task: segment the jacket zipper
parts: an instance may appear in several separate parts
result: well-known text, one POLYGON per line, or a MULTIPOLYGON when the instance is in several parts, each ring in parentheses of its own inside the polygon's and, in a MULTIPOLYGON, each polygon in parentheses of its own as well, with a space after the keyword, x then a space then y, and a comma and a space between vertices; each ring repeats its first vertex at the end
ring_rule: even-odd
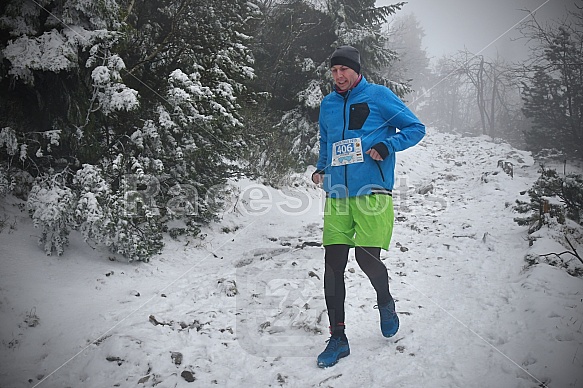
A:
MULTIPOLYGON (((351 91, 349 89, 344 97, 343 118, 343 125, 342 140, 345 140, 345 133, 347 125, 346 120, 346 107, 349 95, 350 95, 351 91)), ((348 170, 348 165, 344 165, 345 185, 346 197, 350 196, 349 195, 348 182, 348 178, 347 174, 348 170)))
POLYGON ((379 162, 375 160, 375 162, 378 168, 383 182, 385 182, 385 179, 384 174, 381 167, 379 162))

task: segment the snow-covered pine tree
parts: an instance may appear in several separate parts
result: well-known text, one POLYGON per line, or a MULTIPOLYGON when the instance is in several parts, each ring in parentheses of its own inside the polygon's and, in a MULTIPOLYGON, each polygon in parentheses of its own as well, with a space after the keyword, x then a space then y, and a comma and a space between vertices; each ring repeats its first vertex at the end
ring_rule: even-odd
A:
MULTIPOLYGON (((96 140, 102 124, 95 117, 101 109, 105 116, 114 116, 116 110, 131 110, 137 107, 137 93, 123 84, 119 73, 124 67, 123 61, 109 50, 119 35, 116 29, 120 28, 118 2, 106 0, 98 3, 86 1, 25 1, 6 1, 0 22, 1 34, 0 51, 5 59, 2 65, 0 94, 1 125, 14 132, 15 146, 19 149, 18 158, 7 148, 7 153, 0 152, 0 160, 23 199, 27 199, 27 205, 35 225, 41 229, 40 242, 47 254, 62 254, 67 244, 69 231, 75 227, 73 214, 79 194, 71 185, 74 172, 83 161, 98 162, 102 145, 96 140), (31 189, 18 186, 18 179, 23 173, 35 178, 31 189)), ((28 178, 19 181, 26 183, 28 178)))
POLYGON ((196 230, 196 224, 211 219, 216 209, 217 189, 232 173, 241 137, 240 98, 245 92, 244 81, 253 77, 252 60, 244 31, 248 16, 257 11, 247 0, 169 1, 151 1, 109 0, 97 2, 82 0, 49 1, 13 0, 2 5, 4 11, 0 21, 0 51, 5 59, 0 68, 0 128, 10 128, 15 134, 20 156, 18 165, 6 146, 0 149, 0 161, 8 171, 17 167, 37 178, 33 208, 44 202, 70 215, 54 221, 59 229, 63 219, 68 227, 80 228, 85 238, 104 243, 130 259, 146 260, 161 248, 161 233, 171 219, 179 218, 186 229, 196 230), (48 201, 65 192, 70 207, 60 208, 61 201, 48 201), (58 186, 48 184, 57 172, 63 176, 58 186), (189 202, 188 211, 176 211, 177 202, 189 202))
POLYGON ((386 47, 396 52, 400 60, 391 61, 387 67, 383 69, 383 74, 387 79, 399 80, 403 83, 410 84, 411 89, 411 94, 407 96, 410 102, 410 106, 418 115, 422 117, 422 110, 418 108, 423 105, 422 101, 427 99, 427 92, 433 85, 429 59, 426 51, 423 47, 423 39, 425 33, 419 22, 414 14, 405 14, 407 15, 397 17, 390 25, 387 33, 388 41, 385 43, 386 47))
POLYGON ((583 23, 583 9, 579 6, 576 12, 570 12, 563 22, 557 22, 544 26, 540 25, 535 18, 529 18, 523 25, 523 34, 531 41, 537 43, 532 46, 532 56, 535 65, 531 79, 524 85, 523 99, 524 103, 523 114, 530 119, 532 124, 525 134, 526 142, 529 149, 535 152, 555 148, 579 159, 583 158, 583 35, 581 27, 583 23))
POLYGON ((246 156, 252 173, 263 176, 268 183, 279 184, 290 171, 300 171, 317 160, 319 103, 324 95, 332 90, 332 80, 328 70, 328 59, 334 47, 341 44, 354 44, 361 52, 365 75, 375 82, 385 84, 401 95, 409 91, 407 85, 381 77, 381 68, 397 58, 393 51, 384 47, 386 37, 381 30, 381 26, 403 3, 376 8, 373 0, 362 1, 308 0, 261 1, 262 16, 257 24, 252 45, 256 60, 257 78, 251 87, 259 94, 255 106, 249 106, 246 115, 247 123, 253 130, 246 139, 251 146, 246 156))
POLYGON ((249 129, 245 138, 248 146, 245 157, 248 161, 250 173, 260 176, 269 184, 280 185, 290 172, 304 169, 306 165, 315 163, 316 157, 313 149, 317 142, 317 122, 318 110, 322 94, 321 88, 325 62, 330 52, 330 48, 335 39, 332 22, 328 15, 309 1, 303 0, 283 0, 274 2, 269 1, 261 2, 261 17, 254 27, 252 47, 255 58, 255 66, 258 76, 250 86, 257 92, 254 105, 248 105, 245 113, 246 123, 249 129))
POLYGON ((531 124, 525 134, 526 141, 529 149, 536 154, 552 152, 557 152, 565 142, 565 124, 564 107, 565 102, 560 81, 555 79, 544 70, 540 68, 536 69, 528 85, 524 85, 523 94, 524 103, 523 112, 531 124))
POLYGON ((533 233, 545 225, 551 224, 553 219, 558 224, 565 225, 566 218, 581 225, 583 222, 583 177, 579 174, 569 174, 563 177, 554 169, 541 166, 539 177, 533 186, 528 192, 530 198, 529 202, 517 200, 515 210, 522 214, 526 214, 526 217, 518 217, 514 220, 520 225, 529 226, 529 233, 533 233))
POLYGON ((518 200, 514 209, 519 213, 527 215, 524 217, 517 217, 514 219, 520 226, 529 226, 529 233, 532 233, 540 229, 543 225, 548 224, 550 219, 555 219, 559 224, 564 224, 565 218, 562 206, 553 201, 552 205, 547 201, 551 198, 555 198, 561 191, 562 180, 557 173, 557 171, 552 169, 546 169, 542 165, 540 171, 540 176, 533 186, 528 192, 530 198, 529 202, 518 200))
POLYGON ((71 220, 75 199, 75 195, 71 189, 65 184, 66 176, 66 171, 56 174, 47 174, 38 179, 28 195, 27 207, 34 222, 34 226, 40 230, 41 234, 38 239, 39 244, 42 246, 46 254, 51 255, 54 251, 58 256, 62 255, 69 241, 69 234, 72 226, 71 220))
MULTIPOLYGON (((128 17, 128 31, 123 42, 124 50, 137 54, 132 48, 137 42, 145 53, 132 61, 133 65, 129 71, 137 88, 143 90, 141 102, 144 108, 140 117, 141 125, 135 125, 129 135, 130 147, 137 150, 136 160, 146 174, 156 176, 159 185, 156 202, 171 205, 160 214, 166 219, 181 218, 184 230, 196 232, 198 223, 212 220, 219 204, 221 190, 217 190, 229 176, 237 173, 236 162, 240 154, 242 125, 239 97, 245 94, 246 89, 243 83, 254 77, 253 60, 247 45, 249 38, 245 33, 247 19, 257 11, 248 1, 186 1, 179 3, 173 1, 153 2, 128 17), (184 204, 184 207, 175 208, 175 204, 184 204)), ((120 148, 117 155, 125 166, 134 164, 120 148)))

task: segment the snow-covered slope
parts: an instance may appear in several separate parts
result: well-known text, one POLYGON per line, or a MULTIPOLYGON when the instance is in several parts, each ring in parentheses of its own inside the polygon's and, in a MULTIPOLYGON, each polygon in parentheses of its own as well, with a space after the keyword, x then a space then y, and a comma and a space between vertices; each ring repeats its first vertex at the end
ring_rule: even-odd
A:
POLYGON ((373 289, 351 255, 347 272, 347 331, 352 354, 329 369, 318 369, 315 357, 324 349, 328 325, 322 289, 323 249, 320 245, 323 200, 320 190, 309 183, 309 171, 286 190, 276 190, 247 181, 233 183, 234 192, 220 222, 206 229, 204 240, 169 242, 163 254, 148 263, 127 263, 100 249, 92 249, 75 237, 63 257, 46 257, 35 245, 35 232, 25 214, 5 202, 0 210, 6 226, 0 234, 0 387, 206 387, 210 386, 245 387, 540 387, 575 387, 583 385, 583 281, 547 264, 527 267, 523 257, 529 252, 546 253, 557 247, 542 239, 529 248, 525 229, 514 222, 513 204, 538 176, 531 156, 485 137, 464 138, 431 131, 421 144, 400 154, 395 194, 396 226, 390 250, 382 255, 391 275, 391 286, 401 321, 401 331, 390 340, 381 336, 373 289), (498 167, 499 160, 513 162, 513 178, 498 167))

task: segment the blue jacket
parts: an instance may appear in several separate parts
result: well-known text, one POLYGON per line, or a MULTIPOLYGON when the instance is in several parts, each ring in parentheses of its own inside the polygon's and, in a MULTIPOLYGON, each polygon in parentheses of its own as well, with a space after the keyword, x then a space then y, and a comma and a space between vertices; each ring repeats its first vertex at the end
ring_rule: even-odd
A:
MULTIPOLYGON (((425 127, 398 97, 387 87, 370 83, 363 77, 354 88, 343 94, 335 91, 326 96, 321 102, 319 119, 320 131, 320 150, 317 171, 324 172, 323 187, 329 197, 340 198, 371 194, 378 189, 393 190, 395 177, 396 152, 404 150, 418 143, 425 136, 425 127), (342 140, 360 138, 362 146, 363 162, 333 166, 333 144, 342 140), (385 144, 388 155, 381 161, 376 161, 364 153, 374 146, 378 151, 379 143, 385 144)), ((380 145, 381 149, 386 148, 380 145)))

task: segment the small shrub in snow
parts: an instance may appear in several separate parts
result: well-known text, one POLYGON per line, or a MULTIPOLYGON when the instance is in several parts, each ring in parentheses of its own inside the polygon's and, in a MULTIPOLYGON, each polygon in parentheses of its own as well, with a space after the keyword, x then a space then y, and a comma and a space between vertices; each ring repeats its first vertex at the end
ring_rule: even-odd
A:
POLYGON ((550 169, 546 169, 542 165, 540 171, 540 176, 533 186, 528 192, 530 198, 530 202, 526 202, 518 200, 516 202, 515 210, 522 214, 527 214, 527 217, 518 217, 514 220, 520 225, 524 225, 529 226, 529 233, 533 233, 554 220, 560 224, 565 224, 565 219, 568 218, 580 224, 582 220, 583 204, 583 179, 582 175, 570 174, 564 177, 559 176, 556 170, 550 169))
POLYGON ((73 176, 73 185, 74 191, 63 183, 63 173, 39 179, 30 191, 27 204, 35 226, 41 230, 39 241, 48 256, 55 252, 61 256, 67 246, 70 230, 75 229, 80 231, 86 241, 92 241, 106 246, 114 252, 122 255, 129 260, 148 261, 150 257, 159 252, 163 246, 161 229, 159 219, 146 203, 139 213, 128 212, 127 198, 121 193, 113 193, 97 166, 85 165, 73 176))
POLYGON ((9 191, 9 187, 10 187, 8 179, 3 168, 0 168, 0 198, 5 197, 9 191))
POLYGON ((148 261, 151 256, 159 252, 163 244, 158 220, 153 212, 147 210, 147 204, 142 203, 144 211, 138 213, 128 212, 127 198, 120 193, 113 193, 111 188, 104 178, 100 169, 95 166, 86 164, 82 169, 77 171, 73 181, 79 191, 79 198, 74 212, 75 225, 86 241, 90 240, 107 246, 113 251, 131 260, 148 261))
POLYGON ((85 240, 93 239, 100 242, 104 240, 105 233, 106 215, 103 206, 111 192, 109 187, 101 175, 98 169, 94 166, 86 164, 82 169, 78 170, 74 178, 73 183, 79 188, 79 198, 75 210, 74 216, 76 227, 82 234, 85 240))
POLYGON ((134 216, 127 214, 125 200, 123 197, 113 196, 109 204, 109 217, 106 225, 107 239, 105 243, 111 250, 126 257, 128 260, 147 261, 154 255, 160 253, 163 246, 163 240, 159 221, 156 216, 150 213, 140 216, 134 216))
POLYGON ((583 221, 583 179, 582 175, 570 174, 562 177, 554 169, 546 169, 541 165, 540 176, 528 193, 530 198, 530 202, 518 201, 514 209, 518 212, 527 215, 526 217, 518 217, 514 220, 520 225, 529 226, 528 232, 532 235, 544 226, 548 228, 551 237, 565 247, 567 242, 570 250, 559 252, 553 252, 542 255, 528 255, 525 259, 529 266, 544 263, 564 269, 573 276, 579 276, 583 275, 583 270, 580 266, 581 259, 575 248, 583 241, 582 225, 583 221), (575 244, 570 243, 572 239, 575 244))
POLYGON ((46 254, 50 255, 55 251, 59 256, 63 254, 65 247, 69 242, 68 238, 70 229, 72 209, 76 199, 74 194, 71 189, 67 187, 61 182, 60 175, 50 177, 45 177, 38 180, 32 188, 28 196, 27 207, 31 215, 35 227, 41 229, 41 234, 39 238, 39 243, 43 248, 46 254))

